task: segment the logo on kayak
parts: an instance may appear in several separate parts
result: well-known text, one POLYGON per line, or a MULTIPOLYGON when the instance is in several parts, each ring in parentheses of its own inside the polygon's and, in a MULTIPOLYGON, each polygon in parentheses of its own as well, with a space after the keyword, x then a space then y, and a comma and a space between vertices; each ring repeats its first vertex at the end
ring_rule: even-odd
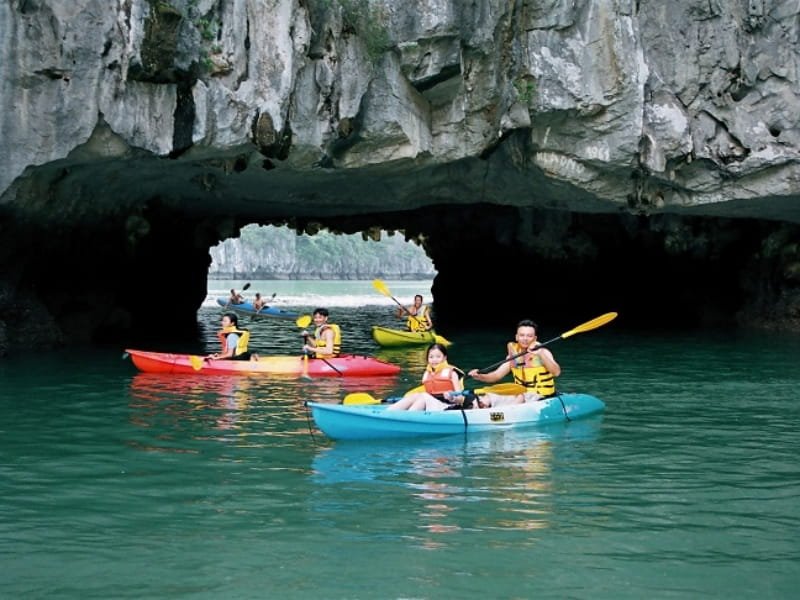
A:
POLYGON ((489 416, 490 416, 490 421, 493 422, 502 422, 505 420, 504 417, 504 413, 502 412, 491 412, 489 416))

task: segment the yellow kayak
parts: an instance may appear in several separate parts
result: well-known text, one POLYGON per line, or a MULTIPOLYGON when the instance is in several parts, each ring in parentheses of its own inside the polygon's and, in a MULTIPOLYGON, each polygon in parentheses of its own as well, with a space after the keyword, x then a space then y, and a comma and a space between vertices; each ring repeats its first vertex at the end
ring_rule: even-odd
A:
POLYGON ((451 342, 442 336, 438 335, 433 331, 412 332, 407 330, 400 330, 377 326, 372 326, 372 336, 376 343, 383 347, 394 347, 414 345, 429 345, 433 343, 439 343, 445 346, 449 346, 451 342))

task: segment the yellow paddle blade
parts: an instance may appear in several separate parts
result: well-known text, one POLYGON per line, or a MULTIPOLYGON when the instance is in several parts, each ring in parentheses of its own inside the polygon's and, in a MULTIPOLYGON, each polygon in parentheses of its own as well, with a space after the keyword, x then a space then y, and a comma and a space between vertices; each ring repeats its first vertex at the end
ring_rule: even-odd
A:
POLYGON ((379 404, 382 402, 369 394, 364 392, 359 392, 357 393, 353 393, 346 395, 341 404, 348 405, 356 405, 375 404, 379 404))
POLYGON ((312 317, 309 315, 302 315, 296 319, 296 325, 300 328, 305 328, 310 325, 312 321, 312 317))
POLYGON ((403 397, 405 397, 409 395, 418 393, 423 392, 425 391, 425 387, 424 385, 420 385, 416 387, 409 390, 405 393, 403 397))
POLYGON ((502 395, 517 395, 527 392, 526 388, 522 385, 514 383, 501 383, 479 388, 474 390, 475 394, 480 395, 488 393, 492 393, 502 395))
POLYGON ((392 296, 390 291, 383 281, 379 279, 375 279, 372 283, 373 287, 381 294, 387 296, 392 296))
POLYGON ((451 342, 442 336, 437 334, 434 334, 434 341, 437 343, 442 345, 446 347, 450 346, 452 342, 451 342))
POLYGON ((194 370, 198 371, 202 369, 204 365, 203 360, 201 357, 194 355, 190 355, 189 360, 194 370))
POLYGON ((566 338, 576 334, 592 330, 604 325, 618 316, 618 312, 610 312, 604 314, 578 326, 561 335, 562 338, 566 338))

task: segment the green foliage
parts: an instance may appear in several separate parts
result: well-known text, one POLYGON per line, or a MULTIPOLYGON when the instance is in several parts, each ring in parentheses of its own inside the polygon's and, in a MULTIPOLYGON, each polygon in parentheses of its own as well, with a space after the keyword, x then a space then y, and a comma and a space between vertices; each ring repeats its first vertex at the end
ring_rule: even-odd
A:
POLYGON ((204 41, 209 41, 213 40, 216 36, 217 27, 214 21, 206 18, 202 18, 195 21, 195 24, 199 31, 200 31, 201 37, 204 41))
POLYGON ((369 0, 314 0, 316 7, 321 10, 328 10, 340 6, 343 22, 343 33, 354 33, 364 42, 367 54, 372 63, 376 64, 385 51, 391 48, 391 42, 387 26, 387 16, 382 8, 378 6, 372 6, 376 3, 369 0))
POLYGON ((531 78, 524 76, 515 80, 513 84, 517 92, 519 101, 525 105, 529 105, 533 99, 535 91, 535 83, 531 78))
POLYGON ((214 63, 212 59, 204 52, 202 52, 199 58, 199 63, 204 72, 208 72, 212 71, 214 67, 214 63))
POLYGON ((390 40, 386 23, 387 17, 381 8, 371 6, 369 0, 339 0, 343 13, 343 18, 346 30, 348 27, 359 35, 365 44, 368 55, 373 64, 377 62, 381 55, 390 48, 390 40))
MULTIPOLYGON (((216 39, 219 28, 219 24, 215 18, 210 19, 198 14, 197 0, 188 0, 186 3, 186 16, 169 0, 147 0, 160 15, 171 14, 181 19, 185 19, 194 25, 200 34, 201 42, 201 48, 198 55, 198 60, 201 70, 208 72, 212 70, 214 66, 213 61, 209 58, 208 53, 202 46, 216 39)), ((218 44, 214 44, 211 49, 212 53, 216 54, 220 54, 223 48, 218 44)))
POLYGON ((155 10, 161 13, 170 12, 175 13, 179 13, 176 7, 173 6, 169 1, 163 0, 150 0, 150 4, 155 8, 155 10))

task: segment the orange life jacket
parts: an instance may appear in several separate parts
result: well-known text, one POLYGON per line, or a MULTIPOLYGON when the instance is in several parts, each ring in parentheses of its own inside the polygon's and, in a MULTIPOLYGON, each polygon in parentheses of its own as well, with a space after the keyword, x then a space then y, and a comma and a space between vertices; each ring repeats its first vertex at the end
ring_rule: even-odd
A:
POLYGON ((456 391, 452 381, 452 376, 453 368, 446 361, 441 363, 434 369, 429 366, 426 370, 426 376, 423 383, 426 392, 434 396, 442 394, 449 391, 456 391))

